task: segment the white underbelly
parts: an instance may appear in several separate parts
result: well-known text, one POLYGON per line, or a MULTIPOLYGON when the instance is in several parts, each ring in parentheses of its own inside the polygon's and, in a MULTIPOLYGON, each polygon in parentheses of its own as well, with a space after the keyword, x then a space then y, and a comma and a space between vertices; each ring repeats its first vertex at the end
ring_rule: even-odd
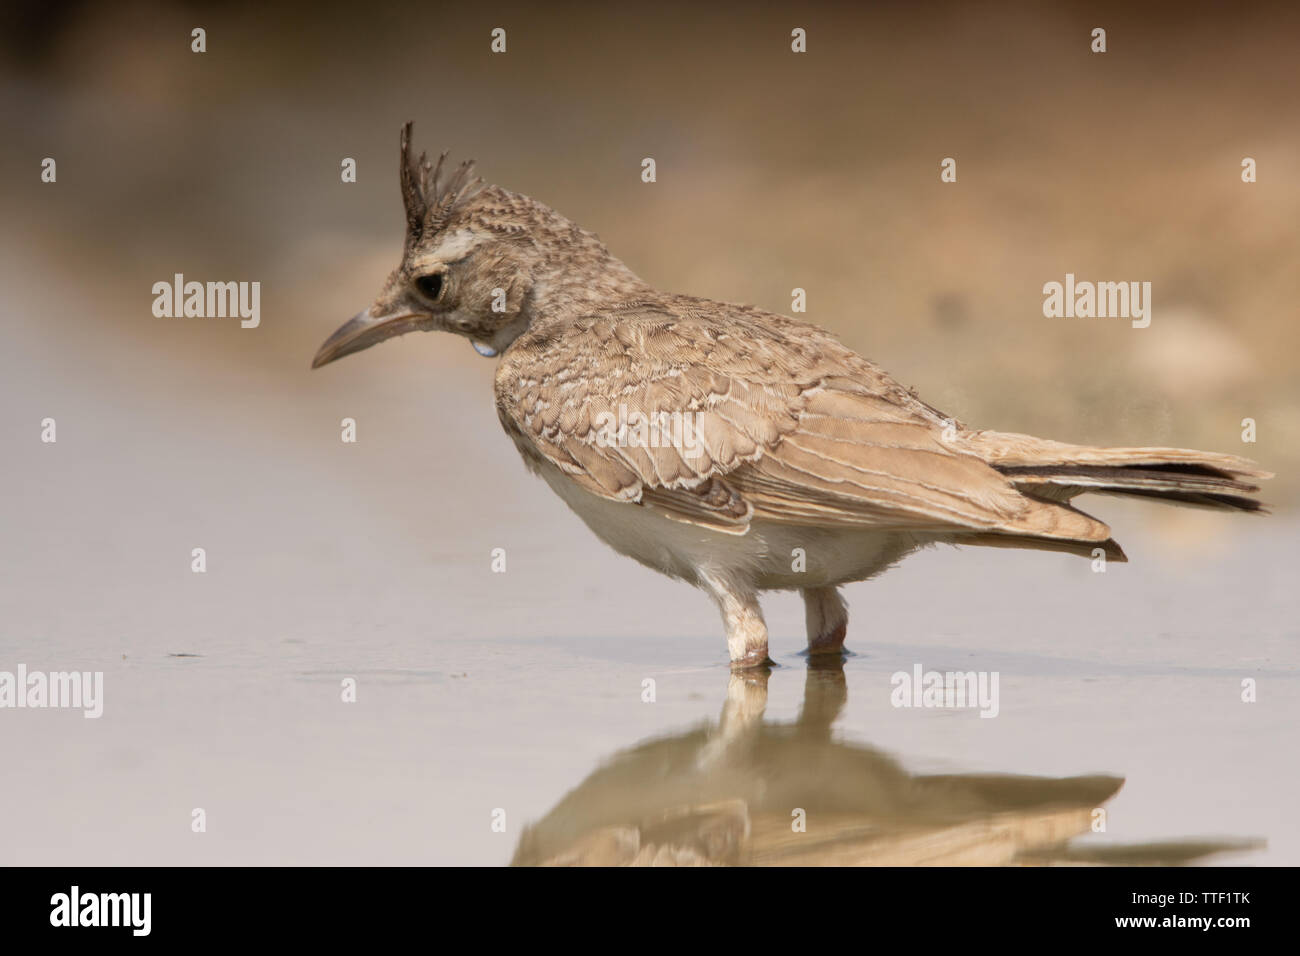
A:
POLYGON ((872 577, 927 541, 921 537, 893 531, 818 528, 754 520, 744 535, 729 534, 674 519, 651 507, 605 499, 583 489, 553 466, 543 466, 540 472, 549 485, 600 539, 617 551, 667 575, 696 582, 701 568, 723 569, 744 578, 760 589, 792 589, 828 586, 872 577))

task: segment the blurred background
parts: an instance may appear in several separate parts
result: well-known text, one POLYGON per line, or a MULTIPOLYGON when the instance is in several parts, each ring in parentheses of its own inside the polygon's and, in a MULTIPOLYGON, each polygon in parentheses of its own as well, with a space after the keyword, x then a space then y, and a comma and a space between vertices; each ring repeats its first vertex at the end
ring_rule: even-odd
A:
MULTIPOLYGON (((516 840, 448 822, 502 805, 535 820, 604 756, 675 726, 715 718, 727 681, 716 614, 705 598, 610 556, 521 466, 495 419, 489 363, 454 336, 410 336, 313 373, 307 368, 320 341, 373 298, 400 255, 403 219, 396 178, 398 127, 414 119, 416 148, 477 159, 484 178, 540 199, 598 235, 637 273, 658 287, 789 313, 793 287, 807 290, 807 316, 966 423, 1084 443, 1176 445, 1243 454, 1274 470, 1267 520, 1095 501, 1134 563, 1094 577, 1085 562, 1060 556, 925 554, 882 583, 856 586, 858 649, 897 648, 850 664, 865 682, 918 658, 987 656, 1022 675, 1032 704, 957 738, 938 715, 848 714, 848 732, 932 769, 1061 774, 1147 772, 1115 797, 1135 840, 1209 832, 1259 838, 1296 863, 1295 772, 1254 780, 1298 714, 1279 689, 1250 710, 1234 702, 1244 675, 1295 683, 1294 502, 1300 490, 1300 115, 1300 11, 1291 5, 1143 4, 601 5, 235 4, 9 3, 0 15, 0 443, 0 666, 108 669, 107 716, 0 713, 0 757, 29 766, 31 787, 6 787, 0 805, 31 824, 8 852, 19 862, 507 862, 516 840), (261 281, 261 321, 155 318, 151 286, 178 273, 196 281, 261 281), (1078 279, 1152 282, 1153 322, 1044 318, 1042 285, 1078 279), (1009 620, 996 595, 1011 580, 1041 591, 1041 617, 1009 620), (203 844, 186 843, 190 806, 223 805, 226 822, 203 844), (1237 766, 1196 765, 1190 711, 1237 766), (337 706, 337 680, 362 674, 364 720, 337 706), (642 674, 683 675, 648 709, 637 697, 642 674), (492 576, 487 555, 506 547, 510 572, 492 576), (190 551, 207 548, 209 573, 191 574, 190 551), (358 443, 339 442, 341 418, 357 419, 358 443), (1135 707, 1160 734, 1134 739, 1135 707), (942 158, 957 159, 957 183, 939 182, 942 158), (792 28, 807 30, 807 54, 790 52, 792 28), (45 417, 57 420, 57 445, 38 440, 45 417), (1107 29, 1107 53, 1090 52, 1092 28, 1107 29), (1258 183, 1240 181, 1244 156, 1258 161, 1258 183), (489 51, 494 27, 507 30, 507 53, 489 51), (640 181, 642 158, 657 160, 657 183, 640 181), (57 160, 57 183, 41 182, 42 158, 57 160), (1242 444, 1242 419, 1257 421, 1258 443, 1242 444), (356 159, 357 182, 339 181, 343 158, 356 159), (193 28, 206 30, 206 53, 190 52, 193 28)), ((774 650, 800 647, 801 611, 781 597, 770 615, 774 650)), ((772 689, 774 713, 800 698, 794 686, 772 689)))
MULTIPOLYGON (((1104 5, 902 4, 714 9, 657 4, 653 13, 559 5, 473 14, 452 4, 364 5, 347 14, 313 5, 56 4, 10 6, 4 31, 5 235, 35 285, 90 297, 94 310, 41 318, 32 334, 56 349, 100 334, 132 347, 116 371, 144 386, 162 371, 237 369, 247 389, 267 387, 308 401, 340 382, 390 381, 405 368, 462 370, 480 384, 490 375, 458 341, 402 342, 318 383, 302 362, 335 324, 370 302, 400 252, 402 220, 395 175, 397 127, 413 118, 419 147, 477 159, 484 177, 543 200, 594 232, 648 281, 665 288, 789 312, 792 287, 808 290, 808 314, 962 420, 1083 442, 1174 443, 1240 452, 1241 418, 1259 422, 1259 454, 1282 475, 1270 492, 1296 493, 1300 382, 1294 367, 1300 339, 1300 198, 1298 11, 1286 5, 1104 5), (154 320, 149 287, 173 274, 262 281, 264 327, 250 334, 227 322, 154 320), (1156 318, 1140 332, 1119 321, 1043 318, 1041 286, 1068 273, 1084 278, 1151 281, 1156 318), (808 30, 809 53, 790 53, 791 26, 808 30), (58 159, 58 184, 40 182, 39 159, 58 159), (939 183, 942 158, 957 158, 958 183, 939 183), (1090 53, 1090 30, 1108 29, 1108 53, 1090 53), (507 28, 507 54, 489 52, 492 27, 507 28), (342 158, 357 159, 358 183, 340 183, 342 158), (1242 157, 1257 159, 1258 183, 1241 183, 1242 157), (207 30, 207 53, 189 52, 192 27, 207 30), (657 159, 658 183, 639 181, 643 157, 657 159)), ((66 376, 76 375, 91 349, 62 357, 66 376)))

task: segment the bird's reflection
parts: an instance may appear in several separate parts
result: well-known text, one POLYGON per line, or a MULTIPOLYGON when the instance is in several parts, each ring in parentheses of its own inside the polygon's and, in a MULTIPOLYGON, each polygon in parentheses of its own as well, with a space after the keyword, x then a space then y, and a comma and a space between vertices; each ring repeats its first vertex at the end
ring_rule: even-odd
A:
POLYGON ((1072 848, 1072 838, 1091 831, 1097 811, 1123 786, 1123 778, 1103 774, 1062 778, 1003 775, 911 775, 894 759, 871 747, 834 739, 830 731, 848 696, 841 662, 808 667, 802 711, 794 724, 764 722, 769 670, 731 675, 719 724, 643 743, 617 753, 564 798, 546 817, 524 829, 513 865, 989 865, 1075 863, 1172 864, 1189 862, 1215 852, 1259 845, 1250 841, 1208 841, 1094 848, 1072 848))

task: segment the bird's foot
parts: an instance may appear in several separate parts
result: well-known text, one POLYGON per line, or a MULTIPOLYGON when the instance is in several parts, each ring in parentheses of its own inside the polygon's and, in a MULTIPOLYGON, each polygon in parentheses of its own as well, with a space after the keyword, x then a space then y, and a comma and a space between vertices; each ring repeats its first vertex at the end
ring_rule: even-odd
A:
POLYGON ((847 628, 847 622, 843 622, 836 627, 809 640, 808 651, 809 656, 843 655, 847 628))
POLYGON ((753 647, 747 647, 742 655, 731 660, 731 670, 736 671, 742 671, 750 669, 776 666, 775 662, 769 657, 767 645, 753 647))

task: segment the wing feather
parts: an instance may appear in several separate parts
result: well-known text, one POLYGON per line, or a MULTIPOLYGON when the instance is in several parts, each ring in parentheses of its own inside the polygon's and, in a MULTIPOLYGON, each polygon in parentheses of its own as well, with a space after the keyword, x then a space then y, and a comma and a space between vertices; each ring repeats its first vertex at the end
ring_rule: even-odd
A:
POLYGON ((821 329, 745 307, 683 297, 668 296, 613 307, 603 314, 534 324, 507 352, 497 371, 496 388, 499 417, 533 467, 552 462, 597 495, 658 508, 678 520, 742 534, 754 517, 787 523, 903 529, 951 529, 1097 540, 1110 537, 1105 525, 1065 505, 1027 497, 971 448, 944 438, 957 425, 821 329))

